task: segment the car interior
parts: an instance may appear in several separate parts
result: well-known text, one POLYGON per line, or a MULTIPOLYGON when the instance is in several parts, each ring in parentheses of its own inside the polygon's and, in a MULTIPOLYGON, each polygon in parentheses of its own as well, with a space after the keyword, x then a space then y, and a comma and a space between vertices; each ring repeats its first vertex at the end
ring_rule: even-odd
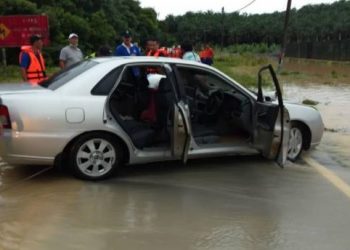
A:
POLYGON ((206 145, 237 145, 246 144, 251 140, 252 126, 252 105, 250 98, 229 84, 226 80, 211 72, 200 69, 182 66, 177 67, 181 79, 183 83, 187 101, 191 115, 191 126, 193 135, 196 143, 203 146, 206 145))
POLYGON ((166 147, 170 147, 172 122, 171 116, 174 105, 174 92, 171 84, 165 73, 165 69, 160 66, 153 66, 148 65, 144 66, 134 66, 126 67, 123 72, 119 83, 117 87, 110 97, 109 107, 112 114, 119 124, 130 137, 136 147, 140 149, 166 147), (160 76, 159 86, 151 86, 150 76, 160 76))
MULTIPOLYGON (((163 67, 146 65, 144 66, 129 66, 124 69, 119 84, 110 97, 110 111, 124 131, 128 134, 136 147, 140 149, 153 148, 171 148, 171 134, 173 123, 173 113, 175 98, 175 90, 163 67), (151 86, 150 76, 156 75, 160 77, 158 86, 151 86)), ((213 73, 205 70, 177 65, 178 79, 183 84, 186 102, 189 107, 192 133, 195 141, 199 146, 230 145, 244 145, 249 143, 252 135, 252 104, 249 97, 231 85, 224 79, 213 73)))

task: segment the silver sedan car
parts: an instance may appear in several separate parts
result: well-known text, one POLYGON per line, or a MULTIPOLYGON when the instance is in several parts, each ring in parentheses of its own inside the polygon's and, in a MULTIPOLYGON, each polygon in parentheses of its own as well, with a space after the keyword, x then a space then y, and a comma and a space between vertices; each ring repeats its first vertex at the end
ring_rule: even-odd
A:
POLYGON ((2 84, 0 88, 0 148, 1 158, 11 164, 39 164, 43 165, 64 163, 76 177, 91 180, 103 179, 111 176, 123 165, 128 165, 160 161, 179 160, 185 162, 189 159, 205 157, 258 153, 283 165, 287 159, 296 160, 302 151, 313 147, 320 143, 324 128, 320 113, 314 108, 300 105, 284 103, 278 81, 271 66, 264 67, 259 71, 257 91, 252 92, 213 67, 198 63, 179 59, 143 57, 131 57, 121 58, 109 57, 83 61, 59 72, 38 86, 32 86, 28 84, 2 84), (264 95, 262 84, 270 78, 277 98, 272 99, 264 95))

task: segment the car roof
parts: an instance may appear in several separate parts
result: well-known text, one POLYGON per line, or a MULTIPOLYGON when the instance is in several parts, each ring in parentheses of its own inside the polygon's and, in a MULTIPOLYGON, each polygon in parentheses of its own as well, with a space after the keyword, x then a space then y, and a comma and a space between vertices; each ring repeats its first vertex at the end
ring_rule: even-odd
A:
POLYGON ((158 62, 165 63, 175 63, 180 64, 178 63, 184 64, 197 66, 206 67, 207 65, 198 62, 176 58, 162 57, 139 56, 127 56, 123 57, 112 56, 108 57, 99 57, 90 59, 99 63, 114 63, 118 64, 133 63, 160 63, 158 62))

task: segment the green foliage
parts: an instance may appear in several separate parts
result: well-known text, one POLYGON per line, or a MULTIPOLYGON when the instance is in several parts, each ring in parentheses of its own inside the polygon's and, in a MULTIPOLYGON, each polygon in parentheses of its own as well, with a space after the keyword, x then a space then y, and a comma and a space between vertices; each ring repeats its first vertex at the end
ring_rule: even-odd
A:
POLYGON ((257 44, 253 43, 254 44, 236 44, 226 47, 226 51, 227 50, 231 53, 255 53, 253 54, 279 53, 280 49, 280 46, 273 44, 269 45, 265 43, 261 43, 257 44))
POLYGON ((331 74, 332 78, 338 78, 338 75, 336 71, 334 70, 332 70, 331 74))
MULTIPOLYGON (((197 43, 209 42, 225 46, 229 46, 233 44, 243 44, 264 43, 269 45, 274 44, 281 44, 283 31, 285 12, 276 12, 269 14, 256 14, 252 15, 233 13, 214 13, 209 11, 195 13, 189 12, 182 16, 168 16, 162 23, 162 30, 175 36, 178 41, 188 40, 197 43)), ((290 18, 290 24, 288 32, 288 41, 301 42, 350 39, 350 1, 342 0, 330 4, 307 5, 298 10, 292 8, 290 18)))
POLYGON ((33 14, 37 13, 37 8, 36 4, 32 1, 24 0, 3 0, 1 1, 0 2, 0 15, 15 15, 20 13, 24 15, 25 14, 33 14))
MULTIPOLYGON (((20 71, 20 67, 18 66, 10 65, 10 66, 3 67, 5 66, 0 66, 0 83, 17 83, 22 81, 20 71)), ((50 76, 57 72, 60 69, 57 67, 48 67, 46 71, 47 75, 50 76)))
MULTIPOLYGON (((59 0, 0 0, 0 15, 29 14, 47 14, 49 18, 51 45, 45 49, 49 63, 57 64, 59 50, 67 44, 67 35, 72 32, 78 33, 80 37, 80 46, 84 54, 88 54, 102 45, 106 44, 112 47, 121 40, 120 35, 125 29, 129 29, 133 34, 134 41, 143 45, 147 38, 157 36, 164 45, 171 46, 188 40, 194 44, 202 44, 208 42, 221 47, 227 47, 227 52, 240 54, 253 53, 272 53, 277 54, 281 43, 285 13, 280 11, 269 14, 257 14, 251 15, 235 13, 221 13, 209 11, 203 12, 188 12, 181 16, 169 15, 164 21, 158 21, 156 11, 151 8, 141 8, 138 0, 59 0)), ((341 0, 330 4, 307 5, 298 10, 292 8, 290 18, 290 26, 288 32, 288 42, 305 42, 350 39, 350 1, 341 0)), ((13 61, 17 60, 18 50, 9 50, 8 54, 13 61)), ((216 58, 220 60, 234 60, 223 55, 216 58)))
POLYGON ((0 82, 4 83, 3 82, 7 83, 16 82, 20 81, 20 70, 19 66, 11 66, 3 67, 5 66, 0 66, 0 82))
MULTIPOLYGON (((57 65, 58 61, 59 50, 68 43, 67 38, 69 34, 73 32, 79 35, 80 47, 85 55, 97 50, 100 46, 104 45, 115 46, 116 41, 121 42, 119 34, 128 29, 133 33, 133 38, 135 42, 142 42, 150 35, 154 35, 161 36, 156 12, 151 8, 141 8, 139 2, 134 0, 102 0, 100 1, 85 0, 0 0, 0 15, 22 14, 46 14, 49 16, 50 38, 50 46, 44 49, 45 56, 49 65, 57 65)), ((8 49, 8 56, 13 60, 9 60, 10 63, 17 63, 18 49, 8 49)))
MULTIPOLYGON (((103 11, 99 11, 92 14, 90 22, 91 23, 90 28, 90 35, 89 42, 94 45, 114 44, 113 43, 116 36, 116 33, 112 26, 109 24, 105 14, 103 11)), ((98 47, 95 47, 95 50, 98 50, 98 47)))
POLYGON ((256 75, 244 73, 237 73, 237 72, 233 70, 234 64, 232 64, 233 59, 229 60, 227 60, 228 58, 224 59, 226 60, 216 61, 214 66, 221 71, 242 85, 251 89, 256 87, 257 85, 257 79, 256 75))
POLYGON ((262 56, 248 52, 240 54, 241 53, 232 53, 228 51, 230 50, 225 49, 223 50, 217 50, 215 58, 215 62, 222 62, 229 63, 231 67, 240 66, 254 66, 267 64, 268 62, 267 58, 264 56, 262 56))

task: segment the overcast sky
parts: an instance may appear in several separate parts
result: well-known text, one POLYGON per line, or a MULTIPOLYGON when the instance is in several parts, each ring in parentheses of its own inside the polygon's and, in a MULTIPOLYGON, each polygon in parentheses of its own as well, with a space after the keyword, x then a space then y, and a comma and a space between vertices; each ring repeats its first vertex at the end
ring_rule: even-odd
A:
MULTIPOLYGON (((241 8, 253 1, 251 0, 139 0, 142 7, 151 7, 155 9, 158 14, 158 19, 162 20, 169 14, 177 15, 181 15, 189 11, 197 12, 198 11, 206 11, 210 10, 216 12, 220 12, 223 6, 226 12, 231 12, 236 11, 241 8)), ((270 13, 276 11, 285 11, 287 4, 287 0, 256 0, 253 4, 241 11, 241 13, 270 13)), ((299 8, 305 5, 310 4, 328 3, 337 2, 334 0, 292 0, 292 8, 299 8)))

